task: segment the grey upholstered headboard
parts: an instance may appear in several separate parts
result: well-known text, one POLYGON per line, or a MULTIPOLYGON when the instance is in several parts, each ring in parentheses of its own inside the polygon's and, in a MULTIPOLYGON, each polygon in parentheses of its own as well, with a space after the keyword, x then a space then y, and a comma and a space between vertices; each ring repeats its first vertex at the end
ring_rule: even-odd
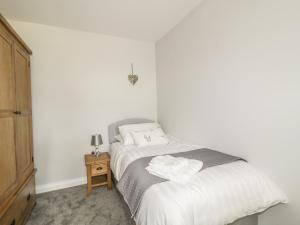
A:
POLYGON ((115 137, 115 136, 119 134, 119 130, 118 127, 123 125, 130 124, 147 123, 155 122, 153 121, 148 119, 138 118, 130 118, 132 119, 127 119, 115 122, 115 123, 109 125, 108 128, 109 143, 111 144, 115 142, 116 142, 115 137))

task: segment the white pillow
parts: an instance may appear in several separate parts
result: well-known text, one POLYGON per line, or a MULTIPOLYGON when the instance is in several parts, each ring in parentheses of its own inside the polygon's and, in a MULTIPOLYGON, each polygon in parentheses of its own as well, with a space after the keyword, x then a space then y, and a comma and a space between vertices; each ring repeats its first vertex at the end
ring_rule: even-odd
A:
POLYGON ((134 141, 132 137, 131 132, 136 131, 142 131, 146 130, 153 129, 160 127, 161 126, 157 123, 143 123, 139 124, 131 124, 120 126, 119 129, 120 134, 122 137, 124 146, 125 145, 133 145, 134 143, 134 141))
POLYGON ((118 142, 123 143, 123 140, 121 135, 119 134, 120 135, 116 135, 115 138, 118 142))
POLYGON ((169 141, 162 129, 160 128, 161 127, 157 128, 145 131, 132 131, 131 133, 133 137, 134 141, 135 144, 139 147, 143 147, 153 145, 157 145, 168 144, 169 142, 169 141))

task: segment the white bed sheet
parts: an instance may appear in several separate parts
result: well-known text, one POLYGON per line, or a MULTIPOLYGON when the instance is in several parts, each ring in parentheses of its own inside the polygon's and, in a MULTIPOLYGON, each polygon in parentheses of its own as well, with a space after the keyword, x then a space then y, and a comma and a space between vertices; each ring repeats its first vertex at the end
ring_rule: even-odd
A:
MULTIPOLYGON (((239 161, 233 163, 212 167, 204 170, 194 176, 187 183, 179 183, 168 181, 151 186, 145 193, 141 202, 140 207, 135 217, 136 225, 222 225, 231 223, 240 218, 260 212, 261 212, 274 205, 287 202, 287 198, 283 192, 266 176, 253 167, 248 163, 239 161)), ((119 143, 112 144, 110 152, 111 154, 111 168, 118 181, 129 164, 135 160, 143 157, 181 152, 199 149, 199 146, 188 144, 180 141, 176 139, 172 139, 169 145, 154 146, 141 148, 130 146, 124 146, 119 143)))

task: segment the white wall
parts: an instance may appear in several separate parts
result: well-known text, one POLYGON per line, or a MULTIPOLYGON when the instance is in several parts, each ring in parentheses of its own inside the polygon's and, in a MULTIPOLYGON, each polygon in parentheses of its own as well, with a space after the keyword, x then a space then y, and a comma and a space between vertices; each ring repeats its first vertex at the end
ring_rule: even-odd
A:
POLYGON ((34 146, 35 164, 38 170, 37 175, 38 191, 44 191, 75 184, 85 182, 85 169, 83 155, 94 149, 90 145, 90 136, 95 133, 102 133, 105 144, 102 149, 108 150, 107 128, 110 123, 123 119, 133 117, 141 117, 156 119, 156 83, 155 60, 155 48, 153 43, 142 42, 89 33, 70 30, 35 24, 12 21, 12 24, 20 35, 33 50, 32 63, 32 87, 33 109, 34 146), (135 66, 135 71, 139 76, 139 80, 134 87, 127 81, 127 75, 131 72, 130 65, 132 61, 135 66))
POLYGON ((167 35, 157 43, 156 49, 157 63, 158 107, 158 119, 168 131, 172 134, 208 147, 244 157, 271 177, 288 195, 290 202, 287 206, 280 206, 273 208, 260 217, 260 225, 300 225, 300 219, 300 108, 300 12, 300 1, 292 0, 242 0, 238 1, 230 0, 206 0, 167 35))

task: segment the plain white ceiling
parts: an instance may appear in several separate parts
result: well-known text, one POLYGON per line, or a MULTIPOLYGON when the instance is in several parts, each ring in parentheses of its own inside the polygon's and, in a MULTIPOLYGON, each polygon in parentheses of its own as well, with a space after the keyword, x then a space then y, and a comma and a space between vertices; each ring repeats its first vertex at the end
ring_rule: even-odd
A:
POLYGON ((44 24, 105 34, 142 40, 149 41, 157 41, 171 29, 203 0, 0 0, 0 11, 6 18, 16 20, 44 24))

